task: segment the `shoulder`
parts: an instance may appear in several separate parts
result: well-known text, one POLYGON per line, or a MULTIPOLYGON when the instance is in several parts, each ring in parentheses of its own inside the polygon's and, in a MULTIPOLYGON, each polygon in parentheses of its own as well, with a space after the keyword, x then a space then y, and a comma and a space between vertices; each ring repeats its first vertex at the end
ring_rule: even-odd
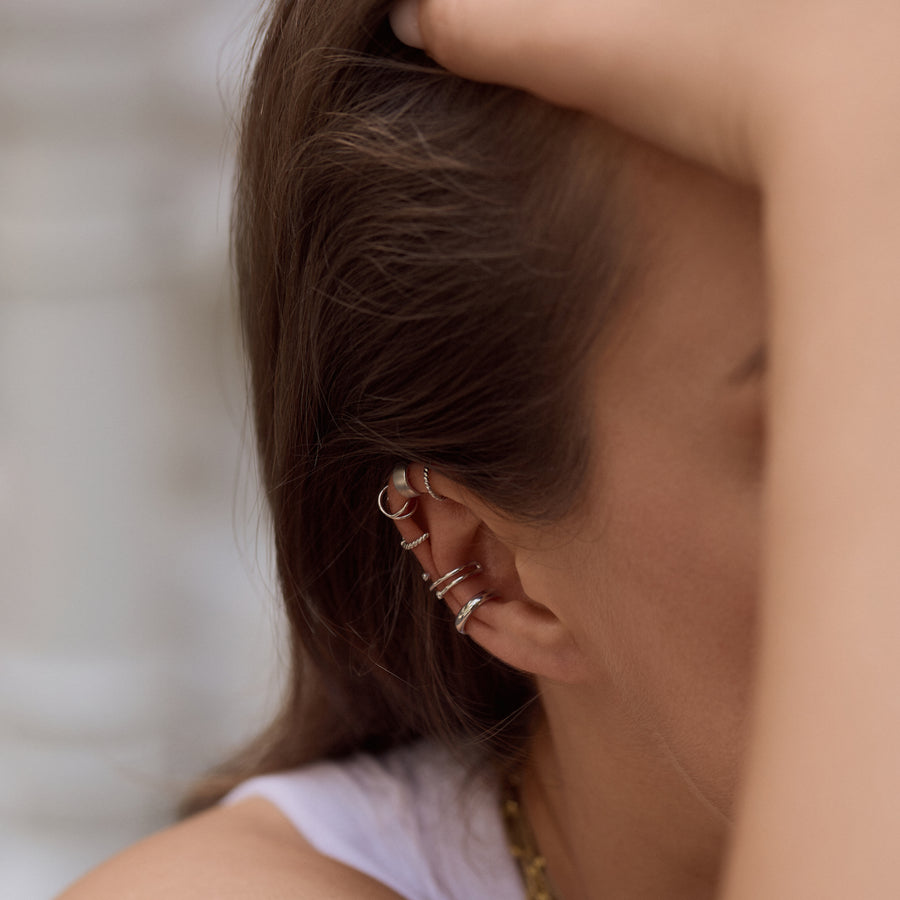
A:
POLYGON ((320 854, 299 835, 290 822, 268 800, 252 797, 230 806, 218 807, 142 841, 89 874, 64 893, 58 900, 149 900, 163 895, 171 900, 193 900, 253 897, 262 900, 302 900, 326 896, 334 900, 402 900, 400 895, 359 872, 320 854))

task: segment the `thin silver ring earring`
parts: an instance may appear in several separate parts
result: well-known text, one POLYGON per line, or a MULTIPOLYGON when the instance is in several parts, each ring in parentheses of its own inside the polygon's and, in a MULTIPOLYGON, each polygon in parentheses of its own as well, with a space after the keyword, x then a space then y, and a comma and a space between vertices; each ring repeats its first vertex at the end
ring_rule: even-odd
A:
POLYGON ((401 546, 403 550, 408 551, 413 550, 422 544, 430 538, 430 532, 425 532, 418 538, 412 541, 401 540, 401 546))
POLYGON ((477 562, 470 562, 447 573, 434 581, 428 590, 436 593, 436 596, 441 600, 453 588, 464 581, 482 572, 482 566, 477 562))
POLYGON ((468 620, 477 608, 485 602, 497 599, 497 595, 487 591, 478 594, 473 597, 463 605, 455 618, 455 627, 459 634, 466 635, 465 627, 468 620))
POLYGON ((378 496, 377 503, 379 510, 387 517, 395 521, 409 518, 415 513, 417 506, 417 502, 414 498, 406 501, 401 509, 396 513, 391 513, 389 509, 385 506, 389 486, 385 486, 380 492, 378 496))
POLYGON ((434 499, 437 501, 442 501, 448 499, 445 497, 435 492, 431 486, 430 481, 430 471, 428 466, 424 466, 423 477, 427 493, 434 499))
POLYGON ((398 493, 403 497, 407 499, 411 499, 420 496, 421 492, 412 487, 409 481, 407 472, 408 466, 404 464, 397 464, 393 470, 391 478, 393 484, 398 493))

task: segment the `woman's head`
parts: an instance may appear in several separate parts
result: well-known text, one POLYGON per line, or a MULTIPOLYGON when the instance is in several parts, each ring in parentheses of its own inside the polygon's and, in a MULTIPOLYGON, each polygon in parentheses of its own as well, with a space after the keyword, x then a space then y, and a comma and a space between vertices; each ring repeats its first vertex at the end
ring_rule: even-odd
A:
MULTIPOLYGON (((297 656, 307 662, 305 679, 327 695, 315 753, 383 746, 426 733, 509 746, 523 734, 523 720, 515 715, 534 695, 530 679, 456 638, 450 613, 426 592, 414 560, 402 551, 392 524, 376 513, 375 498, 397 459, 429 463, 489 505, 516 519, 553 519, 576 500, 590 451, 581 387, 596 337, 613 314, 623 267, 613 222, 615 141, 598 154, 600 127, 518 93, 456 79, 395 41, 385 21, 386 4, 345 0, 274 3, 251 81, 243 122, 235 232, 242 322, 252 369, 252 389, 262 472, 274 523, 278 568, 297 656)), ((310 701, 298 683, 288 716, 296 718, 310 701)))
MULTIPOLYGON (((395 41, 385 21, 386 3, 323 1, 274 4, 251 81, 243 123, 234 245, 262 471, 274 525, 279 576, 291 628, 295 671, 288 704, 250 765, 254 771, 434 735, 458 747, 479 743, 497 760, 522 751, 533 724, 536 672, 546 701, 580 727, 601 722, 600 699, 664 748, 684 775, 719 807, 727 803, 744 709, 755 590, 755 525, 761 449, 759 380, 725 378, 760 344, 762 334, 756 213, 752 196, 609 132, 584 118, 514 92, 458 80, 395 41), (405 461, 419 490, 423 465, 430 465, 450 503, 423 498, 416 516, 400 525, 404 537, 433 536, 411 554, 401 550, 395 526, 376 511, 375 499, 397 461, 405 461), (485 605, 462 641, 451 626, 461 595, 439 603, 420 579, 422 565, 434 577, 475 558, 486 567, 464 590, 494 589, 504 600, 485 605)), ((610 712, 608 733, 624 739, 625 725, 610 712)))

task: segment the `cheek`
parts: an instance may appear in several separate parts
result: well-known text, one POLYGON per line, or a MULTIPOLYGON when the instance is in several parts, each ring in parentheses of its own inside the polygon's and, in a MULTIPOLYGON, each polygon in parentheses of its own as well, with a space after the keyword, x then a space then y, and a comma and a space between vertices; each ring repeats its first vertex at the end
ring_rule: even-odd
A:
POLYGON ((599 650, 594 657, 604 663, 598 677, 612 678, 631 709, 659 735, 708 796, 722 808, 728 806, 741 750, 754 652, 758 566, 759 493, 758 446, 752 434, 745 440, 729 429, 710 455, 699 454, 694 441, 638 444, 628 453, 609 453, 606 463, 605 531, 595 545, 595 596, 587 629, 599 650), (728 453, 721 440, 735 441, 728 453))
POLYGON ((596 504, 604 510, 602 538, 595 544, 599 552, 598 571, 612 613, 619 622, 634 622, 644 639, 633 645, 636 653, 650 641, 657 657, 665 659, 680 647, 689 646, 706 655, 728 638, 745 644, 751 635, 745 626, 752 621, 757 591, 761 473, 761 406, 758 393, 735 397, 713 416, 701 417, 655 415, 651 429, 641 417, 614 433, 603 463, 596 504))
POLYGON ((620 476, 609 504, 609 525, 602 546, 601 576, 613 619, 625 630, 623 650, 644 659, 646 666, 671 667, 670 676, 686 668, 698 669, 702 662, 721 671, 738 662, 751 637, 757 587, 758 491, 755 484, 716 479, 708 469, 698 476, 671 466, 657 472, 645 465, 632 478, 620 476))

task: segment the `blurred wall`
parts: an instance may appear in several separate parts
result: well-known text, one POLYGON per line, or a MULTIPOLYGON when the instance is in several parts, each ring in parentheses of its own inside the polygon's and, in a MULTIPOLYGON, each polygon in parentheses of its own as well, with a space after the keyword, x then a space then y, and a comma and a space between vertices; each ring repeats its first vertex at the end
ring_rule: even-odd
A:
POLYGON ((45 899, 98 860, 169 820, 176 796, 196 773, 222 756, 263 721, 277 693, 274 602, 267 591, 265 539, 257 536, 258 518, 249 452, 243 453, 243 377, 237 357, 226 249, 232 147, 219 87, 232 102, 238 61, 256 4, 231 0, 4 0, 0 6, 0 898, 45 899))

